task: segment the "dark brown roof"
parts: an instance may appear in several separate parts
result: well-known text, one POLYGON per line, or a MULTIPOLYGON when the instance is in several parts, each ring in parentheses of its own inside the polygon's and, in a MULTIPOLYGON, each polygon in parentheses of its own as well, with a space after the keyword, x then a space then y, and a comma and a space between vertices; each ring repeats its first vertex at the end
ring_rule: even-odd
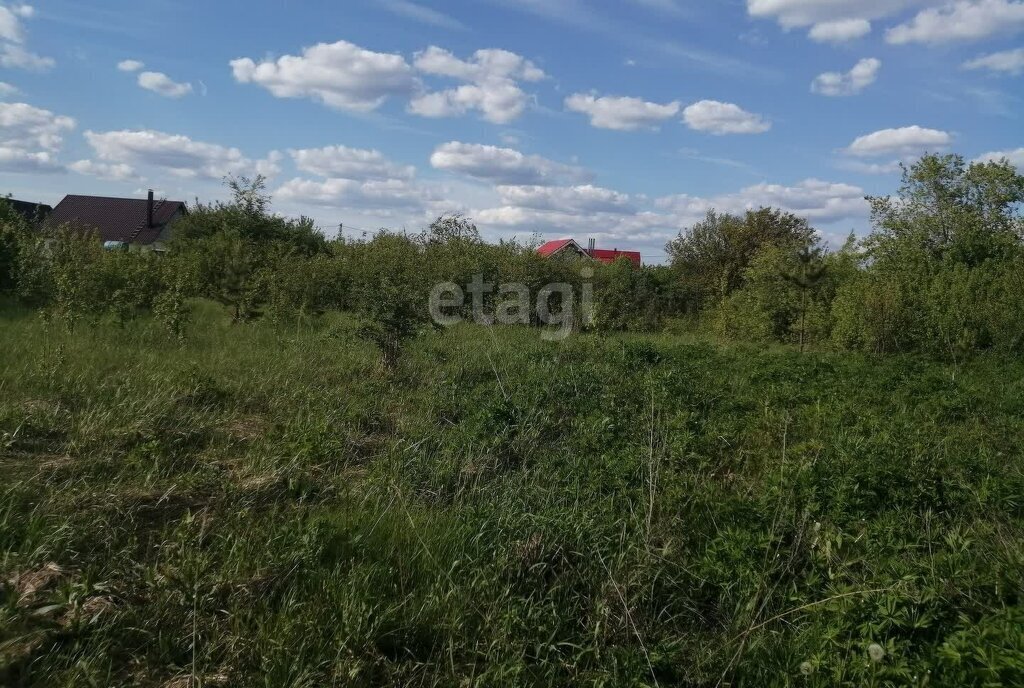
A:
POLYGON ((147 200, 91 196, 67 195, 54 209, 47 221, 47 226, 53 228, 63 224, 70 224, 76 227, 97 231, 102 241, 119 241, 127 243, 149 244, 157 239, 164 228, 179 212, 186 212, 184 202, 160 200, 154 202, 153 227, 147 227, 147 200))
POLYGON ((14 211, 22 216, 31 223, 38 223, 43 221, 52 212, 53 208, 45 204, 22 201, 7 197, 6 201, 14 211))

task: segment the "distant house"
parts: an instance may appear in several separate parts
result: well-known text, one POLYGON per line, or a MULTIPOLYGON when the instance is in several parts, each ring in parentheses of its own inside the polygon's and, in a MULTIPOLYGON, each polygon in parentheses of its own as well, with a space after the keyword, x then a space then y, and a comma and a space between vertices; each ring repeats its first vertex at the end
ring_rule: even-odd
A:
POLYGON ((594 239, 590 240, 589 246, 585 249, 572 239, 564 239, 547 242, 536 250, 541 256, 548 257, 559 255, 572 255, 590 258, 606 264, 611 264, 621 258, 625 258, 639 268, 642 264, 641 253, 632 251, 623 251, 616 249, 596 249, 594 239))
POLYGON ((46 223, 47 228, 55 228, 66 224, 83 231, 94 231, 107 248, 127 247, 132 250, 148 250, 163 251, 169 238, 173 223, 188 213, 185 204, 179 201, 155 200, 151 190, 146 199, 115 198, 92 196, 68 195, 54 208, 46 223))
POLYGON ((6 198, 6 202, 17 214, 22 216, 30 223, 37 225, 41 225, 53 210, 51 206, 43 204, 18 200, 11 198, 6 198))

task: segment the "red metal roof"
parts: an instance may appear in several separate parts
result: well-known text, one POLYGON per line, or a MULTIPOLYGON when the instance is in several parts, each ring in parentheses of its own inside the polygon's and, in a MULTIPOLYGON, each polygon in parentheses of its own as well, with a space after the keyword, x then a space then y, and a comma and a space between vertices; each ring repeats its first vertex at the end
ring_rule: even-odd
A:
POLYGON ((47 226, 56 227, 64 223, 97 231, 102 241, 119 241, 129 243, 148 244, 156 241, 164 227, 180 212, 185 212, 184 202, 160 200, 154 201, 153 226, 147 228, 147 199, 113 198, 107 197, 68 195, 53 210, 47 220, 47 226))
POLYGON ((621 258, 625 258, 638 267, 642 266, 642 261, 640 252, 602 249, 595 249, 591 251, 584 249, 571 238, 546 242, 536 250, 542 256, 547 257, 559 252, 568 246, 574 245, 577 250, 585 255, 589 255, 594 259, 606 264, 611 264, 621 258))
POLYGON ((601 249, 595 249, 589 253, 593 258, 607 264, 610 264, 621 258, 626 258, 638 267, 642 264, 641 254, 639 252, 601 249))
POLYGON ((557 252, 570 244, 575 243, 573 239, 564 239, 560 240, 550 241, 537 248, 537 252, 542 256, 547 257, 557 252))

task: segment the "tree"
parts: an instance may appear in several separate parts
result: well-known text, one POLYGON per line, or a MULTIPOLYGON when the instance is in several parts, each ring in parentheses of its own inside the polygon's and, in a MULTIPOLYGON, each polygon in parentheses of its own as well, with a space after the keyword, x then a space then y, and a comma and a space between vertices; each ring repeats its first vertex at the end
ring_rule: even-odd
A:
POLYGON ((17 288, 19 268, 19 255, 22 249, 22 243, 29 239, 30 228, 24 218, 16 212, 6 198, 0 198, 0 294, 13 291, 17 288))
POLYGON ((786 249, 793 249, 808 245, 814 240, 816 233, 806 220, 790 213, 772 208, 747 211, 743 216, 708 211, 706 218, 668 243, 666 247, 674 269, 678 271, 682 278, 694 282, 698 310, 719 302, 744 285, 745 273, 758 253, 766 247, 775 246, 786 249))
POLYGON ((417 335, 430 321, 428 302, 431 279, 424 269, 422 246, 417 240, 404 234, 381 231, 372 241, 352 247, 357 254, 353 263, 354 275, 355 307, 365 321, 359 333, 379 348, 386 366, 395 367, 406 342, 417 335))
MULTIPOLYGON (((265 182, 262 176, 253 179, 228 177, 225 182, 232 194, 231 203, 199 204, 175 225, 175 234, 171 245, 172 253, 183 257, 183 261, 192 264, 197 281, 195 288, 197 294, 216 300, 229 308, 234 322, 244 321, 259 315, 269 293, 268 286, 275 281, 277 268, 294 267, 286 258, 292 256, 308 259, 329 253, 328 243, 309 218, 287 219, 269 212, 270 196, 264 192, 265 182)), ((283 292, 278 289, 275 313, 280 316, 280 306, 295 300, 281 297, 283 292)))
POLYGON ((948 260, 976 266, 986 260, 1006 258, 1016 251, 1024 231, 1020 207, 1024 200, 1024 177, 1007 161, 967 164, 960 155, 926 155, 910 166, 902 165, 902 182, 897 197, 869 197, 874 227, 869 248, 876 260, 915 252, 930 260, 948 260))
POLYGON ((826 266, 822 258, 824 251, 821 247, 807 245, 796 255, 796 270, 782 272, 783 278, 798 289, 800 294, 799 309, 799 340, 800 352, 803 353, 805 348, 806 322, 809 301, 812 294, 821 284, 826 274, 826 266))

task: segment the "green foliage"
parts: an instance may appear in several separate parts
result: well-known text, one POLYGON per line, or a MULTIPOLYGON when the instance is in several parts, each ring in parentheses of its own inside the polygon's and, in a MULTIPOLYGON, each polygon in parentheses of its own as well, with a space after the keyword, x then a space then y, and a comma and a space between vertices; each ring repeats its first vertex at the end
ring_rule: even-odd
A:
POLYGON ((798 344, 802 351, 808 343, 879 353, 922 352, 956 361, 980 351, 1018 352, 1024 344, 1021 266, 1024 259, 1024 178, 1007 162, 966 164, 961 157, 931 155, 906 168, 898 197, 870 198, 874 230, 862 243, 851 238, 842 251, 825 256, 809 226, 776 221, 787 217, 762 210, 760 222, 713 214, 668 246, 676 273, 691 284, 690 297, 701 304, 716 304, 708 320, 714 333, 733 339, 798 344))
POLYGON ((300 265, 299 257, 310 260, 328 251, 327 242, 308 218, 291 220, 269 213, 270 197, 265 194, 265 181, 261 176, 251 180, 244 177, 225 181, 233 196, 231 203, 199 204, 175 224, 171 252, 182 255, 181 264, 192 264, 196 293, 220 302, 230 310, 234 322, 245 322, 261 314, 268 301, 275 318, 281 320, 286 309, 319 308, 323 305, 313 291, 296 284, 303 273, 308 273, 308 266, 300 265))
POLYGON ((960 156, 927 156, 905 170, 899 198, 870 198, 876 229, 864 242, 865 266, 861 272, 840 288, 834 308, 836 317, 835 341, 843 346, 879 352, 920 351, 955 359, 979 350, 1019 351, 1022 344, 1020 267, 1024 258, 1021 205, 1024 200, 1024 179, 1008 162, 966 165, 960 156))
POLYGON ((759 253, 766 248, 775 247, 785 250, 795 250, 810 244, 815 238, 815 232, 806 220, 786 212, 770 208, 762 208, 739 216, 709 211, 706 218, 667 244, 666 248, 674 268, 687 280, 691 282, 699 311, 712 307, 745 285, 748 270, 759 253))
POLYGON ((10 293, 16 291, 20 269, 20 260, 21 246, 30 236, 31 228, 21 215, 15 211, 6 198, 0 197, 0 294, 10 293))
MULTIPOLYGON (((379 367, 377 348, 357 337, 358 321, 330 312, 285 336, 269 321, 234 327, 220 305, 199 299, 184 343, 169 345, 163 326, 146 318, 65 332, 15 310, 0 310, 0 472, 0 684, 13 686, 226 685, 296 686, 454 685, 863 686, 1012 686, 1024 684, 1021 638, 1024 541, 1022 454, 1024 369, 1020 360, 986 355, 953 367, 918 355, 878 357, 739 345, 660 335, 580 334, 560 343, 544 342, 527 328, 455 327, 409 339, 392 371, 379 367)), ((392 237, 374 248, 399 258, 407 251, 392 237)))
POLYGON ((659 283, 653 271, 638 268, 627 259, 622 258, 607 266, 598 268, 594 277, 595 303, 594 325, 599 330, 609 332, 642 331, 655 331, 660 329, 666 306, 662 290, 663 285, 659 283))
POLYGON ((354 270, 354 302, 356 309, 366 320, 360 334, 379 348, 386 365, 394 367, 405 343, 420 333, 430 320, 428 298, 432 285, 423 267, 421 243, 406 235, 382 231, 369 242, 353 247, 354 259, 351 264, 354 270))

